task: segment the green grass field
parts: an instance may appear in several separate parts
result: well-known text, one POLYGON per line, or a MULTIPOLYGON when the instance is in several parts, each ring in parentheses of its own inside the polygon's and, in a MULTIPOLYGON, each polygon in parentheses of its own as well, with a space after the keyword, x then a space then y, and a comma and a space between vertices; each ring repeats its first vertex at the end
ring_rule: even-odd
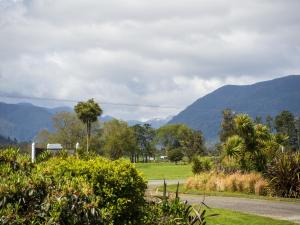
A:
POLYGON ((208 209, 207 211, 207 215, 215 213, 217 213, 220 215, 213 217, 208 217, 207 220, 207 224, 220 225, 296 225, 296 223, 293 223, 288 221, 276 220, 265 217, 242 213, 225 209, 208 209))
POLYGON ((173 163, 166 162, 162 162, 160 163, 136 163, 135 165, 138 170, 142 172, 145 177, 150 180, 153 179, 184 179, 188 177, 193 175, 192 173, 191 164, 179 164, 177 165, 173 163))

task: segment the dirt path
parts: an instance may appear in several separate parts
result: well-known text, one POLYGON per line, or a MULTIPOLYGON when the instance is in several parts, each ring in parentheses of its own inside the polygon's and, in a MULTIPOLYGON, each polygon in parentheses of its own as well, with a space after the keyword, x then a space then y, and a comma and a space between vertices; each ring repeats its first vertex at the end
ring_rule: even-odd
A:
MULTIPOLYGON (((264 216, 277 219, 288 220, 294 222, 300 223, 300 204, 284 202, 278 202, 266 200, 251 199, 245 198, 230 197, 210 196, 205 196, 205 203, 211 207, 216 208, 220 208, 229 209, 242 212, 264 216)), ((204 197, 200 195, 180 194, 181 199, 186 200, 193 204, 201 203, 204 197)), ((163 184, 163 181, 155 180, 157 181, 149 181, 149 189, 154 190, 156 186, 159 186, 163 184)), ((175 184, 179 181, 180 183, 184 183, 184 180, 167 180, 167 184, 175 184)))

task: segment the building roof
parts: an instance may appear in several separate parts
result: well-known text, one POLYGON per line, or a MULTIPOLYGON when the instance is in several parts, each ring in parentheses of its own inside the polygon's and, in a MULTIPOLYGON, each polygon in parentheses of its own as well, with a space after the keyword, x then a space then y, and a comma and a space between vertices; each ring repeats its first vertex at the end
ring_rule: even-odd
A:
POLYGON ((54 143, 56 144, 47 144, 47 150, 59 150, 63 149, 62 145, 58 143, 54 143))

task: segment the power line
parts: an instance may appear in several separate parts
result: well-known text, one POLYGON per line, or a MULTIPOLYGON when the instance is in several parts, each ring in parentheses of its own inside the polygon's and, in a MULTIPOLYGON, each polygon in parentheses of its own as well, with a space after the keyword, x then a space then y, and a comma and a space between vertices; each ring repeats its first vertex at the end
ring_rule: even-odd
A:
MULTIPOLYGON (((99 99, 100 104, 103 105, 123 106, 133 107, 137 107, 156 108, 177 109, 181 109, 182 107, 177 106, 165 105, 161 105, 143 104, 135 104, 118 102, 114 102, 100 101, 99 99)), ((6 95, 0 94, 0 97, 6 98, 19 99, 35 100, 46 101, 66 102, 75 103, 79 102, 81 100, 69 99, 62 99, 47 97, 40 97, 28 96, 10 95, 6 95)))

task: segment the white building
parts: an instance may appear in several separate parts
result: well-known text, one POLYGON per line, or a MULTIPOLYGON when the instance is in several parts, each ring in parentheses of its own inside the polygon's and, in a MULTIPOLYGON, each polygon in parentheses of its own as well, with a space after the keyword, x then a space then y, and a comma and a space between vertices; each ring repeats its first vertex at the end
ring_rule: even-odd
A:
POLYGON ((47 144, 47 150, 54 151, 58 151, 63 149, 62 145, 58 143, 54 143, 56 144, 47 144))

